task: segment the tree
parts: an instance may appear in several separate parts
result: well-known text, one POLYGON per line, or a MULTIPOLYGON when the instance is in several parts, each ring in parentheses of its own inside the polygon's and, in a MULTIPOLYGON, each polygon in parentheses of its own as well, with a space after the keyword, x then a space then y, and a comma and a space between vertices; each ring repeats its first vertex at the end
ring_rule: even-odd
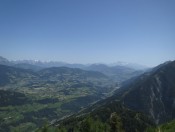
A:
POLYGON ((124 132, 121 119, 120 116, 117 115, 117 113, 112 113, 110 119, 111 132, 124 132))

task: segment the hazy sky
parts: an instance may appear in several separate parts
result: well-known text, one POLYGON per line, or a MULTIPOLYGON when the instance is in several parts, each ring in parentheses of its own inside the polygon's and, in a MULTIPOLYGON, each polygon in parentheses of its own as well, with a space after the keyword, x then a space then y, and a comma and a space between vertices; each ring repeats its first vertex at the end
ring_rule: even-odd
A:
POLYGON ((100 62, 111 63, 119 61, 129 62, 133 62, 150 66, 154 66, 165 61, 175 59, 175 0, 0 0, 0 56, 10 59, 35 59, 44 61, 49 60, 63 61, 73 63, 89 63, 100 62))

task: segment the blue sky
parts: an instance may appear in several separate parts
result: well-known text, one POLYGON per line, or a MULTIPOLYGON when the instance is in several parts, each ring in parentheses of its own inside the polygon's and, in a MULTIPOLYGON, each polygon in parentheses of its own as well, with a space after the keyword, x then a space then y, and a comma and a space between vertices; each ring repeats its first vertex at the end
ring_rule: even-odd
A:
POLYGON ((61 61, 73 63, 96 63, 100 62, 107 63, 113 63, 118 61, 131 62, 137 63, 149 66, 154 66, 165 61, 175 59, 175 0, 0 0, 0 56, 2 56, 12 60, 25 59, 32 59, 46 61, 50 60, 57 61, 61 61))

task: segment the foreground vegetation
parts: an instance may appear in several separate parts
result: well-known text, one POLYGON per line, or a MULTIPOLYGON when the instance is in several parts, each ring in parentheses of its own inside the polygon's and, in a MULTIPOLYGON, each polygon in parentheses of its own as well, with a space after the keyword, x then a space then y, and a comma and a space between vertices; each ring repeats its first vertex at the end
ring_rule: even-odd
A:
POLYGON ((41 127, 38 131, 40 132, 45 131, 56 131, 75 132, 139 132, 146 131, 147 128, 155 126, 153 122, 148 118, 142 114, 137 112, 135 112, 124 107, 117 101, 113 101, 111 102, 107 102, 105 107, 101 106, 100 106, 96 109, 93 111, 90 107, 91 113, 80 112, 79 114, 75 115, 72 116, 62 121, 57 122, 53 125, 49 127, 47 127, 47 125, 42 128, 41 127))
MULTIPOLYGON (((120 118, 117 115, 111 119, 109 123, 104 123, 101 121, 97 119, 98 120, 94 120, 92 117, 88 117, 83 120, 73 127, 65 128, 67 127, 61 126, 55 127, 46 125, 36 131, 39 132, 126 132, 131 130, 127 130, 123 128, 123 125, 120 118)), ((131 132, 174 132, 175 130, 175 120, 172 121, 158 126, 150 127, 149 127, 145 129, 140 130, 136 129, 133 131, 131 132)), ((134 127, 136 127, 135 125, 134 127)))

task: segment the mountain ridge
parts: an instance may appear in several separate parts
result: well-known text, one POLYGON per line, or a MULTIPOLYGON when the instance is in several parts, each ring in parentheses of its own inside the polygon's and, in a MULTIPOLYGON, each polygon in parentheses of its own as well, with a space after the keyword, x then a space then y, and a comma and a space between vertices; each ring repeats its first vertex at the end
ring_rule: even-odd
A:
POLYGON ((175 84, 173 79, 175 79, 175 61, 172 61, 168 63, 164 63, 156 67, 150 72, 144 74, 140 76, 134 81, 127 85, 125 88, 117 90, 116 93, 115 97, 122 98, 121 100, 123 104, 132 109, 143 112, 151 116, 157 124, 165 122, 174 118, 175 118, 175 114, 173 111, 175 110, 175 106, 173 105, 175 101, 175 84))
POLYGON ((143 73, 147 69, 146 67, 141 69, 139 68, 133 68, 133 66, 129 67, 129 64, 124 65, 122 64, 114 65, 100 64, 102 63, 84 65, 82 64, 68 64, 70 63, 52 61, 46 62, 31 60, 30 60, 10 61, 2 57, 1 58, 3 59, 0 59, 0 64, 11 66, 15 67, 20 68, 37 71, 47 68, 54 67, 64 67, 73 68, 77 68, 88 71, 97 71, 102 73, 108 76, 112 79, 120 83, 132 77, 137 76, 143 73))

